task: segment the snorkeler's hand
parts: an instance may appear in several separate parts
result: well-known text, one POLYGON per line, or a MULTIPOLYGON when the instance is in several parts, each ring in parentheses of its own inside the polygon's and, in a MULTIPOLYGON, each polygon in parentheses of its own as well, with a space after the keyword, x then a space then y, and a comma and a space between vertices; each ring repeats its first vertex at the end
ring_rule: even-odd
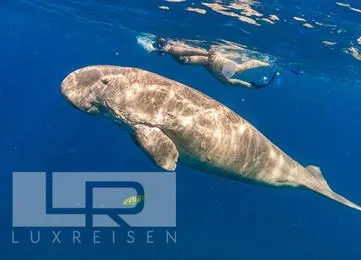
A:
POLYGON ((276 71, 278 72, 274 72, 270 79, 267 82, 267 77, 264 77, 263 82, 251 82, 252 86, 252 88, 258 89, 266 87, 272 84, 279 75, 280 77, 280 72, 276 71))

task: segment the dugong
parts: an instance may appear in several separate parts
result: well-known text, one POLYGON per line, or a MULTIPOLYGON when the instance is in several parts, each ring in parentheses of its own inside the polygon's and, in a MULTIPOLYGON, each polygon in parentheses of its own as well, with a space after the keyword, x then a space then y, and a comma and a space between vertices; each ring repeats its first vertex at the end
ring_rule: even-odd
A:
POLYGON ((225 106, 195 89, 153 73, 135 68, 111 66, 89 66, 70 73, 63 81, 61 87, 61 92, 70 103, 77 108, 88 113, 106 115, 116 122, 124 126, 137 143, 152 160, 157 165, 165 170, 174 171, 178 162, 187 164, 202 171, 241 181, 247 181, 280 187, 284 186, 306 188, 354 209, 361 210, 359 206, 332 191, 323 177, 319 168, 315 166, 304 167, 283 152, 243 118, 225 106))

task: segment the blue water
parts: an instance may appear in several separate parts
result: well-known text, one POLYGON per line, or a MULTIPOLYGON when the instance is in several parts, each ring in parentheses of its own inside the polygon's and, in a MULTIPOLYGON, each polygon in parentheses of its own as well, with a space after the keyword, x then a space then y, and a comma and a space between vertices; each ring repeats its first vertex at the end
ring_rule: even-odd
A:
MULTIPOLYGON (((4 0, 0 4, 0 105, 0 180, 1 186, 0 259, 226 259, 328 259, 361 259, 361 213, 333 202, 311 192, 298 189, 279 189, 236 182, 202 173, 183 165, 177 167, 177 245, 154 244, 118 245, 107 244, 93 245, 59 245, 22 243, 15 245, 11 243, 12 219, 12 171, 160 171, 122 130, 105 118, 86 115, 69 106, 60 93, 59 88, 64 77, 75 69, 92 64, 108 64, 143 68, 194 87, 226 105, 256 126, 267 137, 303 165, 320 165, 325 178, 334 190, 361 205, 360 131, 361 127, 361 62, 343 50, 353 46, 361 50, 356 40, 361 34, 361 13, 335 4, 335 1, 264 1, 253 6, 258 12, 277 15, 282 20, 272 24, 259 21, 263 26, 255 26, 215 12, 198 2, 171 3, 163 1, 135 1, 95 0, 91 1, 29 0, 24 1, 4 0), (212 41, 225 40, 244 45, 249 49, 275 58, 278 65, 305 71, 300 75, 284 72, 281 86, 252 91, 224 86, 201 67, 181 66, 170 57, 149 54, 137 44, 137 38, 142 32, 180 39, 212 41), (303 17, 315 26, 311 29, 306 28, 292 16, 303 17), (208 12, 204 15, 185 10, 189 6, 203 8, 208 12), (321 43, 326 40, 337 42, 335 46, 326 46, 321 43), (171 10, 160 10, 159 5, 169 6, 171 10), (316 21, 332 25, 328 27, 315 24, 316 21)), ((353 8, 361 8, 359 1, 349 1, 353 8)))

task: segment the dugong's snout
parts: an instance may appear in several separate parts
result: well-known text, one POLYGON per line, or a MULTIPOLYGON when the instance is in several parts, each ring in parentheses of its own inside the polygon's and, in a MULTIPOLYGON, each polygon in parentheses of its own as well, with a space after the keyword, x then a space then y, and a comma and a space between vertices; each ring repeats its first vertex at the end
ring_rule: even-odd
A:
POLYGON ((61 85, 61 92, 69 103, 79 109, 86 112, 93 113, 97 113, 98 111, 96 100, 97 89, 99 84, 102 84, 100 80, 102 76, 101 72, 95 68, 90 67, 86 67, 75 71, 69 74, 63 81, 61 85))

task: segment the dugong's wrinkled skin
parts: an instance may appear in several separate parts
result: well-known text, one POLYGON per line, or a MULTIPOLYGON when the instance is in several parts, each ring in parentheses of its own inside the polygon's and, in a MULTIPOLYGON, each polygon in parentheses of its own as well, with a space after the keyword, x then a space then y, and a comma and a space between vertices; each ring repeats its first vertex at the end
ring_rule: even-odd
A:
POLYGON ((64 80, 61 87, 61 91, 68 101, 77 108, 88 113, 106 115, 112 118, 115 122, 127 125, 131 133, 142 148, 158 166, 166 170, 175 170, 177 161, 190 165, 203 171, 242 181, 249 181, 276 186, 302 187, 309 189, 360 211, 360 207, 333 192, 326 183, 318 167, 310 166, 305 168, 284 153, 244 119, 223 105, 198 91, 182 84, 150 72, 134 68, 110 66, 90 66, 76 71, 68 75, 64 80))

